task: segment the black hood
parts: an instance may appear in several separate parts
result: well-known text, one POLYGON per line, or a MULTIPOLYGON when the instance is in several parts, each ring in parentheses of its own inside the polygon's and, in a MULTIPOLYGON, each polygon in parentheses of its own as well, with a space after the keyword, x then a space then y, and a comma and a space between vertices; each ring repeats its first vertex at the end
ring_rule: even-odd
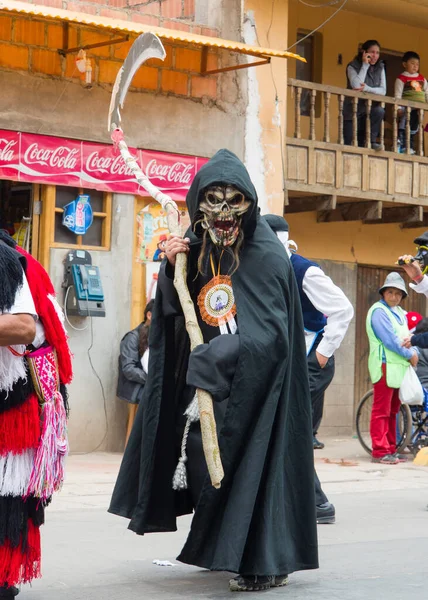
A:
MULTIPOLYGON (((249 237, 253 234, 257 224, 258 214, 257 204, 258 200, 256 191, 245 166, 235 154, 225 148, 217 152, 197 173, 193 181, 186 198, 187 205, 192 224, 194 223, 196 214, 205 189, 214 185, 232 185, 242 192, 251 203, 250 207, 243 217, 242 223, 245 237, 249 237)), ((200 231, 196 230, 196 234, 200 235, 200 231)))
POLYGON ((420 236, 414 240, 414 243, 419 246, 428 246, 428 231, 426 231, 420 236))

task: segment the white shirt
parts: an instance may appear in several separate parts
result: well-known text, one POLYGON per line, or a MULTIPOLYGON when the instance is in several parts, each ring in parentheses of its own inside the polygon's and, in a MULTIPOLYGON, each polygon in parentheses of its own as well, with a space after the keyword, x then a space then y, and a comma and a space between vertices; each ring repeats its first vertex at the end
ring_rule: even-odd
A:
POLYGON ((419 284, 410 283, 410 287, 415 291, 418 293, 421 293, 428 297, 428 278, 425 274, 422 280, 419 284))
POLYGON ((33 316, 36 321, 36 333, 35 338, 32 343, 37 348, 43 344, 45 340, 45 334, 43 326, 38 318, 32 296, 26 276, 23 273, 23 284, 16 294, 14 303, 10 310, 3 312, 6 314, 29 314, 33 316))
POLYGON ((26 276, 23 273, 23 283, 21 287, 16 294, 14 303, 10 310, 3 312, 10 314, 29 314, 36 318, 37 318, 37 315, 34 303, 29 286, 26 276))
MULTIPOLYGON (((332 280, 319 267, 311 266, 306 272, 302 282, 303 290, 314 307, 327 317, 327 323, 324 329, 323 338, 318 346, 317 351, 324 356, 330 358, 339 347, 343 340, 354 314, 354 308, 342 290, 334 284, 332 280)), ((317 333, 305 329, 305 338, 307 354, 309 353, 317 337, 317 333)), ((278 231, 277 236, 285 248, 289 257, 291 257, 289 246, 289 233, 284 231, 278 231)))
MULTIPOLYGON (((337 286, 333 282, 319 267, 311 266, 306 272, 302 282, 302 289, 315 308, 327 317, 327 323, 324 329, 323 337, 317 348, 318 352, 326 357, 331 357, 343 341, 349 325, 354 315, 354 310, 352 305, 342 290, 337 286)), ((316 337, 316 333, 305 330, 305 336, 307 352, 311 349, 316 337)))

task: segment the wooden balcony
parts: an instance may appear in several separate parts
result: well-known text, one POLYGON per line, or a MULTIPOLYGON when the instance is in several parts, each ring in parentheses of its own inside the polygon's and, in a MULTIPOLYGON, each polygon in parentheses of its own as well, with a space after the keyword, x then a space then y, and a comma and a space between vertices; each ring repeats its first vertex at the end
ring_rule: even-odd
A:
POLYGON ((317 210, 319 222, 358 220, 368 223, 400 223, 405 227, 420 227, 428 224, 428 158, 424 154, 424 122, 428 104, 418 103, 353 91, 331 86, 289 79, 289 98, 288 102, 289 126, 286 142, 286 173, 288 197, 285 213, 317 210), (386 116, 381 128, 379 141, 386 150, 376 151, 371 148, 370 137, 370 113, 376 101, 386 110, 386 116), (353 110, 353 136, 352 145, 345 145, 343 137, 343 109, 345 97, 351 97, 353 110), (399 107, 404 107, 407 113, 406 136, 407 154, 399 154, 397 148, 399 107), (357 106, 361 98, 366 104, 366 115, 365 147, 359 147, 357 140, 357 106), (412 110, 418 110, 420 126, 415 141, 415 155, 410 154, 410 115, 412 110), (306 101, 307 116, 302 116, 302 96, 306 101))

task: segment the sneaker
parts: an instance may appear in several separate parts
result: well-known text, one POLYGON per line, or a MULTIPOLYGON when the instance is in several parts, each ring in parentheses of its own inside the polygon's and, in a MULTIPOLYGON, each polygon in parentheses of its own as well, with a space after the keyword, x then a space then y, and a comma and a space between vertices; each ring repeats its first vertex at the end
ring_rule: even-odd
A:
POLYGON ((271 583, 271 587, 282 587, 288 585, 289 582, 288 575, 276 575, 271 583))
POLYGON ((230 592, 239 592, 262 591, 269 590, 276 580, 275 576, 247 576, 239 575, 229 581, 230 592))
POLYGON ((408 462, 408 458, 407 455, 398 453, 394 453, 393 455, 396 459, 397 457, 398 462, 403 463, 408 462))
POLYGON ((316 512, 317 524, 335 524, 335 508, 333 504, 327 501, 326 503, 316 506, 316 512))
POLYGON ((384 145, 376 142, 373 142, 371 145, 372 149, 376 151, 383 151, 385 149, 384 145))
POLYGON ((313 448, 316 449, 324 449, 325 445, 325 444, 321 442, 317 439, 315 435, 313 437, 313 448))
POLYGON ((372 457, 371 461, 374 463, 379 463, 389 465, 394 465, 399 463, 398 457, 397 459, 396 456, 392 454, 389 454, 382 457, 372 457))

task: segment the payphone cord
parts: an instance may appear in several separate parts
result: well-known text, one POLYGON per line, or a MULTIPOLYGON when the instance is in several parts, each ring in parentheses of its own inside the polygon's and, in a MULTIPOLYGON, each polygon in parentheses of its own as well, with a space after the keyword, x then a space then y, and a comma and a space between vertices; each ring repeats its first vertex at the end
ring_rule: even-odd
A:
MULTIPOLYGON (((64 303, 64 307, 63 307, 65 318, 67 323, 73 330, 78 331, 84 331, 89 328, 87 323, 85 327, 79 328, 75 327, 70 321, 68 317, 67 310, 67 305, 68 295, 70 290, 72 286, 68 286, 66 291, 64 303)), ((86 291, 86 295, 87 295, 87 291, 85 290, 86 291)), ((89 310, 88 308, 88 312, 89 314, 89 310)))
MULTIPOLYGON (((91 355, 90 353, 93 347, 94 338, 93 325, 93 319, 90 315, 88 292, 87 289, 84 289, 86 296, 88 318, 90 319, 91 341, 87 351, 89 363, 93 373, 99 382, 102 394, 105 419, 105 432, 103 438, 97 446, 89 452, 77 453, 75 454, 86 455, 95 452, 100 448, 106 439, 108 434, 108 419, 106 398, 103 384, 93 364, 91 355)), ((64 313, 67 324, 75 331, 84 331, 88 329, 88 324, 82 328, 78 328, 72 325, 68 317, 67 310, 67 302, 69 291, 71 286, 67 287, 64 304, 64 313)))

